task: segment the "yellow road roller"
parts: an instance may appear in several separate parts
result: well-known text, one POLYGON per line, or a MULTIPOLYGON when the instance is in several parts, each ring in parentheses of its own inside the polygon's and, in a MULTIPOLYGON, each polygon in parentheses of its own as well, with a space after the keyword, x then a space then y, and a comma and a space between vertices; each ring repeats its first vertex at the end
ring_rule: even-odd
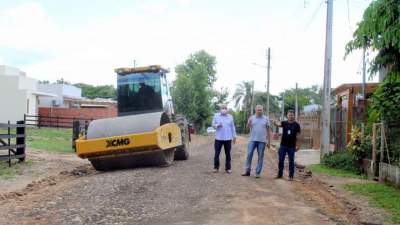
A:
POLYGON ((75 152, 79 157, 88 159, 96 170, 102 171, 147 166, 169 166, 174 160, 186 160, 189 156, 190 133, 187 121, 184 116, 175 115, 172 101, 166 77, 169 71, 158 65, 130 68, 116 68, 117 78, 118 117, 94 120, 88 124, 81 121, 74 121, 73 131, 75 152))

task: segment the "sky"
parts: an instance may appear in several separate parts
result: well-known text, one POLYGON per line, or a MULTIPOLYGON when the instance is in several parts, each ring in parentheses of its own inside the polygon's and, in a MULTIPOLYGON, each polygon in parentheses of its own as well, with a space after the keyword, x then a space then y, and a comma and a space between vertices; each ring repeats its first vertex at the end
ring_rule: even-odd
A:
MULTIPOLYGON (((67 1, 53 0, 0 0, 0 63, 19 68, 33 78, 53 81, 62 78, 73 83, 81 82, 95 85, 116 84, 115 67, 132 67, 135 60, 137 66, 158 64, 171 70, 169 78, 170 83, 175 77, 174 68, 185 61, 192 53, 202 49, 215 56, 217 61, 217 81, 214 88, 227 87, 232 95, 237 84, 243 81, 255 81, 255 91, 266 91, 267 69, 253 64, 266 65, 266 49, 271 47, 271 75, 270 88, 272 94, 277 94, 286 89, 295 87, 296 81, 302 88, 314 85, 322 85, 325 43, 326 5, 325 0, 250 0, 246 1, 218 0, 98 0, 94 1, 72 0, 67 1)), ((344 60, 345 44, 350 41, 357 24, 361 20, 363 12, 372 0, 334 0, 333 35, 332 89, 343 83, 361 82, 361 51, 354 52, 344 60)))

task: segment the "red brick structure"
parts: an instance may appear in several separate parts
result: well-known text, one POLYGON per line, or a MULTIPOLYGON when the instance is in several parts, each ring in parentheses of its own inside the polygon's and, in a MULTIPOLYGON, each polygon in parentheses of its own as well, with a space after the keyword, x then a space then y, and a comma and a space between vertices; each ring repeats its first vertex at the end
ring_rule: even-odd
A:
POLYGON ((116 107, 100 108, 56 108, 40 107, 38 111, 38 116, 39 116, 38 120, 40 126, 63 127, 72 127, 72 123, 74 119, 92 120, 104 118, 117 117, 118 112, 116 107))
POLYGON ((77 118, 98 119, 103 118, 116 117, 118 113, 117 108, 113 107, 107 108, 50 108, 40 107, 39 110, 39 116, 52 117, 60 117, 77 118))

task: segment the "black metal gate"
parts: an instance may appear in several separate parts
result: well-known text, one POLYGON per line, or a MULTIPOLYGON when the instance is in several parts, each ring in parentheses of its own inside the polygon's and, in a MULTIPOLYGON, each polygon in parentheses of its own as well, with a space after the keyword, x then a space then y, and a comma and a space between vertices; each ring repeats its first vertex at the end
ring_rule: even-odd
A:
POLYGON ((17 159, 21 162, 25 160, 25 130, 26 126, 25 121, 19 121, 15 124, 11 124, 9 120, 8 123, 0 123, 0 161, 8 161, 10 167, 12 159, 17 159))

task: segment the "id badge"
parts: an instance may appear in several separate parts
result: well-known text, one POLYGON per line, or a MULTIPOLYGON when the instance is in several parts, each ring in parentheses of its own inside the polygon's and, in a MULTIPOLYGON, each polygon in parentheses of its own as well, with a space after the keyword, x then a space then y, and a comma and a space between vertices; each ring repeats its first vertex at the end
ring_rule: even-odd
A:
POLYGON ((291 133, 291 130, 288 130, 288 135, 292 134, 291 133))

